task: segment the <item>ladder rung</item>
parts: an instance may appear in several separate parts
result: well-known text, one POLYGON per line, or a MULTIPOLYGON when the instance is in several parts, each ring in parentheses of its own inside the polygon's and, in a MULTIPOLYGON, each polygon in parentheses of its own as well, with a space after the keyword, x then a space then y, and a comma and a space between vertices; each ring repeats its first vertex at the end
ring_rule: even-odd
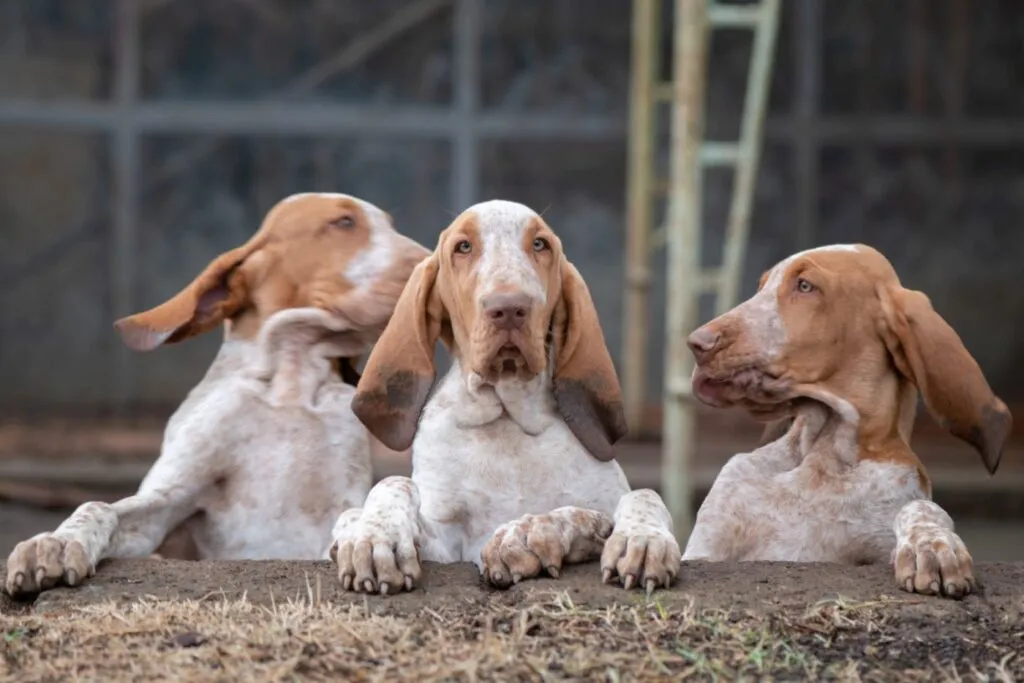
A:
POLYGON ((707 16, 709 24, 717 28, 728 27, 739 28, 756 26, 761 20, 763 12, 763 7, 761 3, 743 6, 725 5, 718 3, 710 3, 707 16))
POLYGON ((703 166, 722 166, 735 165, 739 162, 740 156, 740 147, 738 143, 713 142, 706 142, 702 144, 700 151, 700 160, 703 166))

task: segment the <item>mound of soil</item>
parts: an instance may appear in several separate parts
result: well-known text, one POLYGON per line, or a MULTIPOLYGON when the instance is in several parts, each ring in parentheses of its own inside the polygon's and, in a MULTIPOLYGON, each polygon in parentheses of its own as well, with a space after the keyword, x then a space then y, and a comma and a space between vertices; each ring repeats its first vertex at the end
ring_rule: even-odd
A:
POLYGON ((425 565, 423 586, 410 593, 384 597, 342 593, 328 562, 185 562, 138 560, 106 562, 92 579, 79 588, 49 590, 32 603, 13 602, 5 596, 0 606, 4 657, 0 659, 0 680, 61 680, 69 676, 107 680, 142 680, 169 675, 194 680, 287 679, 344 677, 367 680, 655 680, 693 675, 716 678, 775 676, 805 678, 858 676, 865 680, 929 680, 953 676, 1010 680, 1024 678, 1024 564, 979 564, 976 569, 982 590, 962 601, 910 595, 896 589, 888 568, 778 563, 713 564, 688 563, 674 588, 651 595, 602 584, 595 564, 567 568, 559 579, 528 580, 503 592, 485 587, 472 565, 425 565))

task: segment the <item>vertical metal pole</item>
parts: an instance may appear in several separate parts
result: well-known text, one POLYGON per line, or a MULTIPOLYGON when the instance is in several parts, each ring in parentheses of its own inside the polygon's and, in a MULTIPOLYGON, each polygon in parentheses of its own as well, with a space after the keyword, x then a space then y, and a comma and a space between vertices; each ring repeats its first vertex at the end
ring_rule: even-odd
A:
POLYGON ((681 544, 685 544, 692 526, 692 486, 691 473, 696 431, 696 417, 690 385, 693 361, 685 342, 697 319, 700 291, 701 217, 700 147, 702 141, 708 34, 706 1, 676 0, 675 7, 672 121, 671 140, 669 214, 667 223, 668 271, 666 338, 666 384, 663 429, 663 469, 664 499, 673 517, 674 531, 681 544))
MULTIPOLYGON (((761 0, 761 4, 749 69, 739 141, 739 156, 726 229, 721 286, 717 294, 716 314, 722 314, 737 303, 738 295, 749 232, 750 218, 762 143, 762 131, 771 77, 778 23, 779 0, 761 0)), ((815 150, 812 158, 818 157, 815 150)))
POLYGON ((796 42, 796 74, 797 88, 794 119, 797 125, 797 131, 793 137, 795 147, 793 152, 796 198, 796 250, 804 250, 814 245, 819 201, 819 144, 817 132, 817 122, 820 82, 822 0, 799 0, 796 6, 796 28, 794 35, 796 42))
POLYGON ((453 165, 452 190, 453 212, 460 212, 479 200, 478 178, 479 170, 478 137, 476 122, 480 101, 480 77, 479 64, 481 57, 481 0, 458 0, 455 9, 454 31, 455 61, 456 128, 453 132, 453 165))
MULTIPOLYGON (((116 54, 115 95, 119 118, 118 124, 112 135, 113 193, 112 219, 113 229, 111 244, 112 254, 111 279, 110 283, 114 316, 119 317, 132 313, 135 306, 134 291, 137 244, 136 240, 139 194, 139 164, 138 139, 134 119, 134 105, 138 98, 139 78, 139 43, 138 0, 118 0, 116 20, 116 54)), ((123 344, 118 344, 115 371, 114 406, 117 413, 125 413, 135 392, 134 358, 123 344)))
POLYGON ((644 419, 647 400, 647 365, 649 313, 649 295, 651 283, 650 260, 650 237, 654 172, 653 146, 655 131, 654 107, 655 59, 658 48, 658 11, 661 0, 633 0, 630 114, 628 137, 626 262, 622 358, 623 396, 627 422, 633 435, 644 431, 644 419))

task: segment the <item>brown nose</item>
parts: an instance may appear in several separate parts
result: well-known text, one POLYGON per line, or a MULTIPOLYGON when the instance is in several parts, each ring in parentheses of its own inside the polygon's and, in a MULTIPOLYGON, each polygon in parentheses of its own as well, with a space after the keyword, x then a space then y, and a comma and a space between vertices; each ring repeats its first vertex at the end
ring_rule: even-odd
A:
POLYGON ((503 293, 486 296, 482 301, 483 312, 496 328, 504 330, 513 330, 521 328, 525 323, 530 311, 532 303, 530 297, 521 293, 503 293))
POLYGON ((718 345, 720 340, 720 334, 705 327, 701 327, 694 331, 687 339, 687 343, 698 363, 701 362, 711 355, 718 345))

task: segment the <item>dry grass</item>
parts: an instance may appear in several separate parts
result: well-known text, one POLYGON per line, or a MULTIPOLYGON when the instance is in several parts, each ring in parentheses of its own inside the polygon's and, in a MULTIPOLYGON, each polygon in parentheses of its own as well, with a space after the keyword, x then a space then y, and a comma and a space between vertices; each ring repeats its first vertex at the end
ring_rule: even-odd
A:
POLYGON ((618 681, 678 679, 727 680, 773 677, 807 679, 837 676, 845 680, 1013 680, 1024 676, 1018 624, 978 623, 981 636, 974 638, 961 627, 944 630, 941 623, 920 624, 887 600, 863 603, 835 600, 767 615, 695 608, 691 602, 668 610, 656 601, 643 605, 620 605, 597 609, 576 606, 567 593, 546 593, 529 604, 471 603, 419 608, 408 614, 374 614, 369 604, 340 605, 321 602, 312 590, 308 598, 262 606, 243 600, 226 601, 217 596, 191 601, 140 600, 126 605, 107 603, 78 607, 53 615, 0 616, 3 656, 0 660, 0 678, 12 681, 118 681, 187 680, 191 681, 292 680, 589 680, 618 681))

